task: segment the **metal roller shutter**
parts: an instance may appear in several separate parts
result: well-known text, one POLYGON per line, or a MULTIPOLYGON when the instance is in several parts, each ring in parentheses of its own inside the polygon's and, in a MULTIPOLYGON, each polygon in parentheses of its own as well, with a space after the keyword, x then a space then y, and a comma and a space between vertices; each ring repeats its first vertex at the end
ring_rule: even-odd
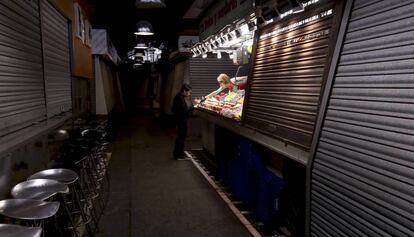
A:
POLYGON ((215 58, 190 58, 190 66, 190 83, 192 86, 193 95, 192 93, 192 98, 200 98, 218 89, 217 76, 221 73, 226 73, 230 77, 234 77, 237 70, 237 66, 233 64, 232 60, 223 58, 219 59, 215 58))
POLYGON ((1 1, 0 4, 0 136, 7 134, 45 119, 46 112, 44 96, 44 88, 42 68, 42 59, 40 29, 38 6, 37 1, 1 1))
POLYGON ((323 82, 325 67, 329 66, 328 53, 333 15, 337 14, 334 10, 334 5, 332 1, 326 1, 321 7, 308 10, 294 18, 278 23, 260 31, 254 61, 252 74, 249 83, 249 90, 244 119, 246 125, 268 134, 298 145, 308 150, 311 142, 319 104, 320 93, 323 82))
POLYGON ((64 112, 68 111, 72 108, 71 89, 70 55, 69 44, 68 20, 61 14, 46 0, 42 0, 41 17, 42 15, 42 24, 44 59, 44 69, 47 92, 46 90, 47 100, 47 109, 48 117, 64 112))
POLYGON ((311 172, 310 236, 414 236, 414 59, 414 1, 391 0, 387 1, 374 1, 356 0, 352 9, 337 67, 322 129, 311 172))

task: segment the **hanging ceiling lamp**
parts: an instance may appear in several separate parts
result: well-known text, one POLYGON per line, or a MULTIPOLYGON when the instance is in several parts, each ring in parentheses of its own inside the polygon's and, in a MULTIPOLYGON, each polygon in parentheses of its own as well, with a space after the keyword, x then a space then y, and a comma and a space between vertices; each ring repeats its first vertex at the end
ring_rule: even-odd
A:
POLYGON ((135 58, 140 58, 142 61, 143 56, 144 58, 144 53, 140 52, 139 52, 135 54, 135 58))
POLYGON ((137 45, 133 48, 138 49, 144 49, 148 48, 148 44, 147 46, 145 39, 142 37, 137 37, 137 45))
POLYGON ((153 28, 151 24, 147 21, 142 20, 137 23, 137 31, 133 34, 138 35, 153 35, 153 28))
POLYGON ((144 49, 148 48, 146 44, 144 43, 137 43, 137 45, 133 48, 138 49, 144 49))
POLYGON ((135 4, 137 8, 161 8, 166 6, 164 2, 164 0, 136 0, 136 2, 135 4))

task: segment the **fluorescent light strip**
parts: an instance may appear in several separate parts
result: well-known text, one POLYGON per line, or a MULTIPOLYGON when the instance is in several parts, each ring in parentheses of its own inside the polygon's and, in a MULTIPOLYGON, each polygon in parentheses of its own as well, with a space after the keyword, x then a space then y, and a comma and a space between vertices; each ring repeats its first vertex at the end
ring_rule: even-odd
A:
POLYGON ((310 0, 310 1, 303 3, 302 4, 303 7, 306 7, 316 3, 320 1, 318 0, 310 0))

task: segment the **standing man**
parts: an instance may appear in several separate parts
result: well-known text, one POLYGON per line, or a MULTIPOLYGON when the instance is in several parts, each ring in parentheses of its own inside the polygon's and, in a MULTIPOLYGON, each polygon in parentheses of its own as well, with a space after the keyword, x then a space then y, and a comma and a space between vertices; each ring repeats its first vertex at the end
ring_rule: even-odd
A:
POLYGON ((186 84, 183 84, 180 90, 174 98, 173 105, 172 109, 175 116, 176 121, 177 125, 177 135, 173 155, 176 160, 183 160, 187 159, 184 152, 184 147, 185 141, 187 134, 187 121, 191 114, 193 109, 193 106, 191 100, 192 89, 190 85, 186 84))

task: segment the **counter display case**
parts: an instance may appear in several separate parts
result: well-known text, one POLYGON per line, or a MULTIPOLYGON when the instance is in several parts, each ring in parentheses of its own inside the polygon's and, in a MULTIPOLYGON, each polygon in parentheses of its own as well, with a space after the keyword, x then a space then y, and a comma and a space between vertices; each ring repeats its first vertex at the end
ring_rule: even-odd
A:
POLYGON ((230 78, 231 84, 229 87, 220 88, 201 99, 199 103, 195 106, 196 108, 211 111, 216 113, 222 116, 233 119, 237 121, 241 121, 244 100, 245 94, 245 87, 247 78, 245 75, 244 77, 230 78))

